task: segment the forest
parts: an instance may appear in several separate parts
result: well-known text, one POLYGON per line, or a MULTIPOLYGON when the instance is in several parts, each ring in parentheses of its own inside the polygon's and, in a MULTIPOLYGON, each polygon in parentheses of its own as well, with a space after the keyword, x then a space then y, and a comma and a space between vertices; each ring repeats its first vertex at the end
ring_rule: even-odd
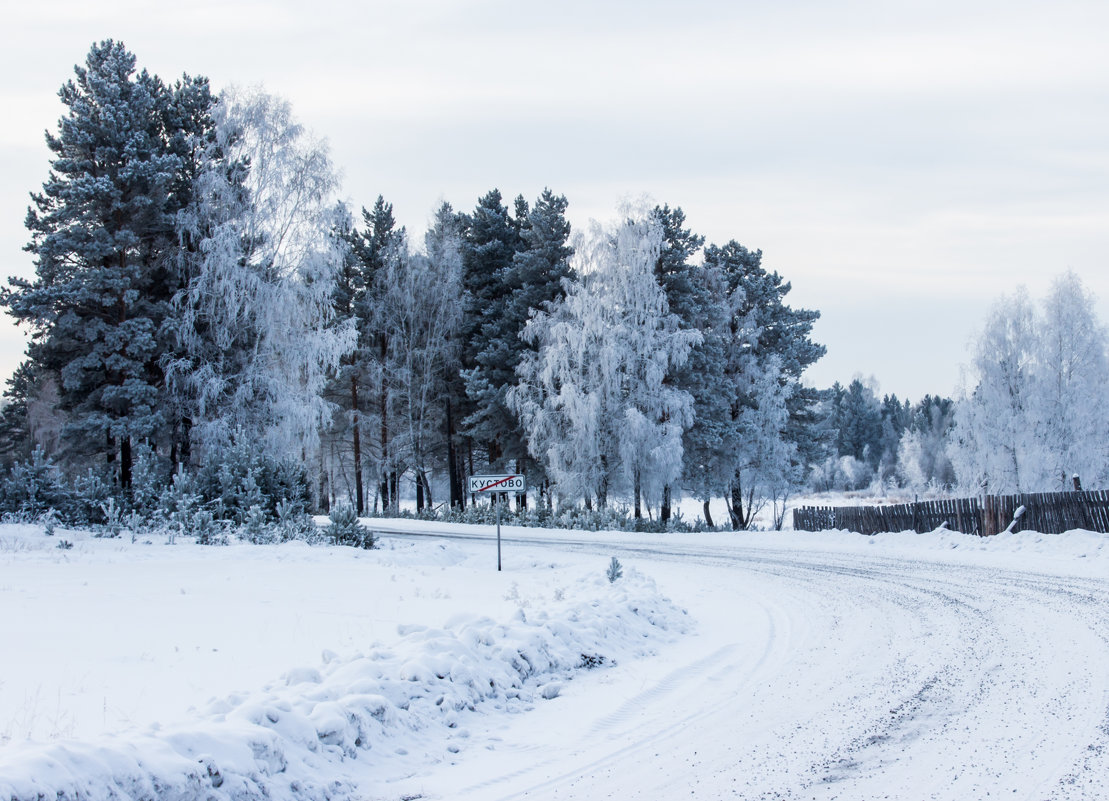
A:
POLYGON ((766 507, 779 527, 788 497, 802 491, 909 489, 918 493, 1030 491, 1065 488, 1076 473, 1092 488, 1109 479, 1109 420, 1100 407, 1109 384, 1106 338, 1091 296, 1074 273, 1061 274, 1040 302, 1019 288, 994 304, 972 349, 965 387, 958 397, 928 396, 915 402, 880 393, 873 378, 817 389, 804 374, 826 351, 811 335, 820 312, 789 306, 790 283, 741 242, 707 243, 677 206, 629 200, 610 219, 571 231, 567 198, 547 188, 534 200, 489 189, 468 212, 443 203, 421 235, 399 227, 383 196, 356 211, 340 200, 340 180, 326 148, 297 122, 289 103, 260 89, 213 92, 205 78, 185 75, 170 84, 142 69, 122 43, 109 40, 94 45, 58 94, 65 112, 47 138, 52 160, 26 217, 34 278, 9 278, 0 305, 31 335, 25 360, 7 384, 0 420, 0 511, 28 518, 47 516, 113 525, 125 514, 207 530, 225 523, 297 531, 307 514, 343 508, 356 515, 381 514, 464 515, 475 510, 465 488, 468 474, 509 471, 527 474, 530 492, 510 504, 523 521, 674 527, 677 498, 702 502, 704 525, 748 529, 766 507), (725 499, 728 520, 712 520, 709 500, 725 499))

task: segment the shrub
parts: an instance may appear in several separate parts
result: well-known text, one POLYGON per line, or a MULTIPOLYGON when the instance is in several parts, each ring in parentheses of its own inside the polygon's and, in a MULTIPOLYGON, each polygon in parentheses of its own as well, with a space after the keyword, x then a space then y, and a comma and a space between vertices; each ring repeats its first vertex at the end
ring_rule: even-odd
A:
POLYGON ((330 524, 325 531, 335 545, 349 545, 369 549, 374 546, 374 534, 359 523, 356 511, 351 506, 343 505, 334 507, 330 514, 330 524))

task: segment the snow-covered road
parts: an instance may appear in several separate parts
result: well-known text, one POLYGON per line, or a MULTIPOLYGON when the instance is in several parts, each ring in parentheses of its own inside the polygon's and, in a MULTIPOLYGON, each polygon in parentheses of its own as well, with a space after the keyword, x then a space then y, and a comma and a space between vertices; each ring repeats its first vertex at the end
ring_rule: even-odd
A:
POLYGON ((680 539, 608 538, 518 533, 505 538, 506 551, 547 547, 611 554, 658 578, 662 587, 687 607, 700 628, 652 663, 625 668, 634 675, 572 693, 534 715, 551 715, 550 727, 523 720, 499 735, 509 744, 423 778, 418 786, 431 795, 459 799, 543 798, 948 799, 1103 799, 1109 791, 1109 581, 1081 561, 1049 560, 1048 572, 1028 568, 1027 556, 1014 568, 987 551, 892 553, 852 546, 846 550, 768 547, 764 539, 727 547, 680 539))

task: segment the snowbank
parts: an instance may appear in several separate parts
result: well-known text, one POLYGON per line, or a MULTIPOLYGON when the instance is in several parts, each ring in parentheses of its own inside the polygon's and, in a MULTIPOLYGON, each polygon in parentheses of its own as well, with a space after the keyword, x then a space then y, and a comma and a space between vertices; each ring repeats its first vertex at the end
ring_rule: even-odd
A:
POLYGON ((345 658, 326 651, 319 666, 294 668, 259 692, 227 697, 209 705, 192 723, 89 741, 8 744, 0 753, 0 798, 11 801, 126 799, 337 799, 357 796, 358 781, 374 765, 416 748, 441 747, 444 753, 456 753, 466 746, 466 723, 480 713, 525 711, 544 699, 554 699, 576 671, 648 654, 660 640, 670 640, 689 628, 688 616, 660 594, 653 581, 627 568, 625 577, 612 585, 601 576, 583 578, 543 610, 520 609, 512 620, 500 622, 463 613, 441 628, 403 627, 399 639, 388 647, 345 658))

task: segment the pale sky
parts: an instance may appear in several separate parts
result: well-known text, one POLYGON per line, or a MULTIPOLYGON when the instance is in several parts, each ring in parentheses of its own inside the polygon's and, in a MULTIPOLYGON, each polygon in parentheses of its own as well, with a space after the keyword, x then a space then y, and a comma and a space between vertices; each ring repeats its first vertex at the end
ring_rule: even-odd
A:
MULTIPOLYGON (((789 303, 823 312, 814 334, 829 354, 806 374, 817 387, 874 375, 882 390, 910 398, 956 392, 971 336, 998 295, 1022 283, 1040 298, 1056 274, 1071 268, 1097 296, 1103 322, 1109 313, 1109 2, 682 2, 560 2, 541 6, 494 0, 255 2, 233 0, 162 3, 115 0, 0 0, 0 276, 33 274, 24 224, 29 192, 39 188, 49 172, 43 130, 54 130, 63 109, 55 94, 94 41, 114 37, 136 54, 140 65, 170 81, 185 71, 210 77, 214 87, 258 83, 290 100, 302 122, 330 143, 332 159, 343 174, 343 195, 356 209, 383 194, 416 240, 441 200, 467 211, 491 188, 533 199, 547 186, 569 198, 573 226, 611 215, 621 197, 643 195, 684 209, 692 229, 719 245, 731 239, 764 251, 764 265, 793 282, 789 303)), ((0 375, 7 376, 21 359, 24 339, 6 320, 0 321, 0 375)))

